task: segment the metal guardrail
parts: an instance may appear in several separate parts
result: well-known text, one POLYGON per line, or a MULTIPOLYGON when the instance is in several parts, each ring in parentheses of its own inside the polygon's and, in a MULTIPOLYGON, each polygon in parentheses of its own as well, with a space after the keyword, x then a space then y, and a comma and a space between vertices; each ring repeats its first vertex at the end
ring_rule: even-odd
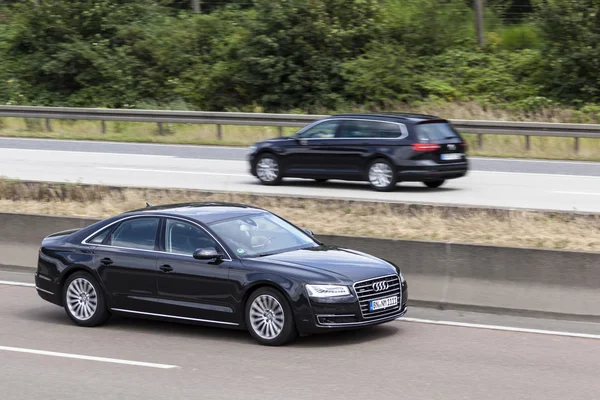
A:
MULTIPOLYGON (((122 109, 82 108, 52 107, 19 106, 0 106, 0 117, 33 118, 46 119, 46 130, 52 131, 50 120, 56 119, 79 120, 91 120, 102 121, 102 133, 106 132, 105 121, 142 122, 157 123, 159 128, 159 134, 163 133, 162 124, 175 123, 198 124, 206 124, 217 125, 217 137, 222 140, 221 125, 269 126, 278 127, 281 136, 283 127, 301 127, 316 120, 327 117, 328 115, 283 114, 269 113, 216 112, 186 111, 122 109)), ((550 123, 494 121, 464 120, 451 120, 452 124, 462 133, 477 134, 479 147, 483 146, 483 135, 517 135, 526 137, 526 148, 530 149, 530 136, 566 137, 575 139, 575 150, 579 150, 579 138, 595 138, 600 139, 600 124, 574 124, 550 123)))

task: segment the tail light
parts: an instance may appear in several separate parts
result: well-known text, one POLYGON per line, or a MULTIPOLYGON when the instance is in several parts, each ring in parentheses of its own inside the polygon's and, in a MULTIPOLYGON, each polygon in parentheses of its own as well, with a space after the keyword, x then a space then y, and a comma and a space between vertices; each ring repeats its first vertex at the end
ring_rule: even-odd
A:
POLYGON ((461 145, 465 150, 468 149, 468 143, 466 142, 462 142, 461 145))
POLYGON ((425 143, 413 143, 412 146, 413 150, 418 151, 423 151, 425 152, 430 151, 434 151, 439 150, 441 146, 439 144, 425 143))

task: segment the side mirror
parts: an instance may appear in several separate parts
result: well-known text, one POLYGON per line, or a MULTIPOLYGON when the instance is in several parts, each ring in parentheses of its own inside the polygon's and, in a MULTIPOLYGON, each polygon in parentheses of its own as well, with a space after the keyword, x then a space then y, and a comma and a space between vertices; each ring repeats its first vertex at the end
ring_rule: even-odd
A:
POLYGON ((198 249, 193 253, 193 257, 198 260, 203 260, 222 259, 222 255, 214 248, 210 247, 208 248, 202 248, 198 249))
POLYGON ((307 229, 304 229, 304 232, 310 236, 314 236, 314 234, 311 230, 307 229))

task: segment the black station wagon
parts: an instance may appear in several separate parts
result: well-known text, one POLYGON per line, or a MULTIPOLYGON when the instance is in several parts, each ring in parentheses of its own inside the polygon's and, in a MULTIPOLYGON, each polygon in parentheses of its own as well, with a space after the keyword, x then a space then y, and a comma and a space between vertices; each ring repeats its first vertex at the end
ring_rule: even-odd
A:
POLYGON ((422 182, 430 188, 437 188, 447 180, 466 176, 468 169, 467 144, 449 121, 432 115, 387 113, 383 114, 357 114, 335 115, 309 124, 291 136, 270 139, 251 146, 249 156, 250 172, 264 184, 271 185, 280 184, 284 177, 314 179, 320 183, 331 179, 351 181, 368 181, 373 189, 380 191, 391 191, 399 181, 422 182))

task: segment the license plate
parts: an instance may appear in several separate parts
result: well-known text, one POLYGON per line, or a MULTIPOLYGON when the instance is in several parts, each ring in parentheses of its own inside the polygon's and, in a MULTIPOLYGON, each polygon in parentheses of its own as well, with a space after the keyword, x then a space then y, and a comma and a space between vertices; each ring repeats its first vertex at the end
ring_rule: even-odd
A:
POLYGON ((441 159, 444 160, 457 160, 462 159, 463 155, 462 153, 450 153, 446 154, 441 154, 441 159))
POLYGON ((391 307, 398 305, 398 298, 399 297, 396 296, 392 297, 375 300, 372 300, 369 307, 371 311, 375 311, 391 307))

